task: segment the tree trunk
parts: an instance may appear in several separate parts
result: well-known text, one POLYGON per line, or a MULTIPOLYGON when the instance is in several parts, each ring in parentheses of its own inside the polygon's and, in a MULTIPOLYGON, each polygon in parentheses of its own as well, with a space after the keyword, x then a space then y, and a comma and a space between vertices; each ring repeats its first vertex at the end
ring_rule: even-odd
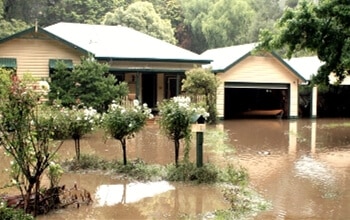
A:
POLYGON ((179 153, 180 143, 179 139, 175 139, 174 141, 175 145, 175 164, 177 168, 178 165, 179 153))
POLYGON ((29 183, 28 188, 26 190, 26 194, 24 200, 24 209, 26 213, 30 213, 31 212, 30 207, 30 202, 31 198, 32 190, 34 186, 34 184, 33 183, 29 183))
POLYGON ((76 157, 79 162, 80 158, 80 137, 74 137, 75 146, 76 156, 76 157))
POLYGON ((126 148, 126 139, 124 138, 123 137, 120 141, 122 146, 123 154, 123 164, 126 165, 127 165, 127 161, 126 148))

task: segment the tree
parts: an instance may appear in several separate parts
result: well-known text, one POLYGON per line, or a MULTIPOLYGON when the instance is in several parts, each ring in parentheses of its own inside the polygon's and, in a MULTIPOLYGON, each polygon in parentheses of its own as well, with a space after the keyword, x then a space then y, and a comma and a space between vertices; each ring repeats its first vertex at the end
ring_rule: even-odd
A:
POLYGON ((123 164, 127 166, 126 143, 126 139, 133 137, 134 134, 143 128, 146 123, 146 119, 154 117, 151 113, 151 109, 148 108, 146 104, 140 106, 138 100, 134 100, 134 106, 123 106, 115 103, 111 104, 107 112, 103 116, 102 121, 102 125, 108 135, 115 139, 120 141, 122 147, 123 153, 123 164))
POLYGON ((195 118, 200 115, 207 119, 208 114, 204 108, 198 107, 191 103, 190 97, 174 97, 169 100, 164 100, 160 105, 160 115, 159 124, 161 129, 170 140, 174 141, 175 157, 175 165, 178 166, 179 156, 180 142, 181 138, 185 140, 185 160, 188 160, 189 154, 190 145, 191 137, 191 124, 195 122, 195 118))
POLYGON ((249 40, 246 33, 249 29, 248 27, 251 25, 254 12, 247 1, 243 0, 219 0, 214 4, 212 9, 209 12, 207 16, 203 19, 202 30, 206 39, 208 43, 209 48, 214 48, 227 46, 231 46, 237 44, 247 43, 249 40))
POLYGON ((215 74, 212 73, 210 69, 196 68, 186 71, 186 77, 183 81, 182 90, 186 92, 186 94, 192 97, 203 96, 205 97, 205 105, 207 110, 209 114, 208 121, 210 123, 216 123, 217 119, 216 102, 216 92, 219 86, 219 82, 215 74))
POLYGON ((202 52, 209 48, 208 44, 204 35, 202 28, 204 20, 216 1, 214 0, 195 0, 197 1, 192 0, 188 1, 189 0, 180 0, 183 11, 184 17, 184 22, 188 28, 189 32, 190 32, 189 37, 191 42, 190 45, 191 45, 189 49, 198 53, 202 52))
POLYGON ((114 9, 116 2, 115 0, 111 1, 91 0, 88 1, 84 0, 59 0, 57 1, 47 0, 46 6, 43 10, 39 19, 40 25, 45 26, 64 21, 65 22, 87 23, 92 24, 96 24, 101 22, 105 14, 110 11, 114 9))
POLYGON ((3 0, 4 18, 4 19, 8 21, 15 20, 20 20, 26 22, 26 23, 34 25, 34 24, 38 18, 39 19, 45 9, 47 0, 3 0))
POLYGON ((200 53, 210 48, 221 47, 250 42, 249 36, 247 33, 252 22, 254 11, 247 0, 218 0, 220 1, 207 0, 185 1, 181 1, 184 11, 185 23, 189 26, 192 36, 193 50, 200 53))
POLYGON ((39 98, 43 95, 40 91, 47 91, 47 85, 41 88, 37 88, 37 84, 25 77, 23 80, 18 79, 16 74, 12 74, 0 69, 1 82, 5 82, 1 91, 0 113, 0 145, 13 160, 11 167, 11 176, 13 181, 20 191, 23 197, 24 205, 24 209, 27 213, 32 212, 36 215, 38 213, 39 193, 41 178, 43 174, 53 160, 57 151, 63 142, 53 143, 51 140, 54 123, 54 117, 46 112, 43 112, 38 102, 39 98), (32 198, 34 190, 34 204, 30 202, 32 198))
POLYGON ((108 65, 99 63, 91 57, 89 58, 83 58, 81 64, 74 66, 73 70, 69 70, 65 67, 61 65, 57 65, 57 69, 51 77, 51 86, 52 88, 49 94, 50 101, 52 102, 56 99, 60 100, 63 106, 69 107, 80 104, 94 108, 99 112, 104 112, 108 107, 112 100, 120 100, 127 95, 128 91, 127 83, 121 81, 118 85, 116 78, 112 75, 108 73, 108 65))
POLYGON ((350 66, 350 32, 349 28, 350 24, 350 5, 346 1, 338 0, 330 0, 326 1, 321 1, 317 4, 303 0, 295 9, 287 9, 280 20, 276 24, 276 32, 266 31, 262 31, 260 37, 260 43, 258 49, 268 50, 272 50, 284 48, 286 51, 286 56, 290 58, 299 51, 304 50, 316 53, 319 59, 325 63, 318 69, 318 73, 313 79, 313 83, 328 85, 329 81, 328 77, 331 72, 335 73, 341 82, 349 72, 350 66))
POLYGON ((176 44, 176 40, 174 36, 174 31, 169 20, 163 19, 160 16, 155 10, 152 4, 148 2, 138 1, 128 6, 125 10, 121 7, 116 9, 113 13, 111 12, 107 13, 102 23, 106 25, 121 25, 129 27, 141 32, 162 40, 169 42, 169 43, 176 44))
POLYGON ((6 8, 5 5, 8 2, 6 1, 4 5, 4 1, 0 0, 0 27, 1 31, 0 35, 0 39, 11 35, 27 28, 28 26, 26 23, 20 20, 12 18, 5 19, 6 15, 4 8, 6 8))
POLYGON ((250 6, 251 6, 254 11, 254 15, 252 19, 252 22, 248 29, 247 34, 248 42, 257 42, 259 37, 259 33, 261 29, 267 29, 272 30, 273 26, 277 19, 281 17, 283 12, 280 5, 279 4, 279 0, 252 0, 248 1, 250 6))
POLYGON ((98 114, 96 110, 92 108, 83 107, 79 106, 74 106, 70 109, 64 108, 60 109, 59 113, 63 117, 56 117, 56 120, 59 119, 66 121, 67 124, 66 131, 69 136, 74 139, 76 155, 76 158, 79 162, 80 158, 80 139, 86 134, 92 131, 97 126, 100 119, 100 114, 98 114))

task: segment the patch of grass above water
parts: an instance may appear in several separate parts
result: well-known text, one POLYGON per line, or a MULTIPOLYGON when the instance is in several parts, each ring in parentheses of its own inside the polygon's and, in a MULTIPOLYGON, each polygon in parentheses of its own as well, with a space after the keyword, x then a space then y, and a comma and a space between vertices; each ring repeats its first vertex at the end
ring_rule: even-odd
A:
POLYGON ((229 164, 227 168, 221 169, 210 163, 206 163, 201 167, 197 167, 196 164, 189 162, 183 162, 176 166, 172 164, 171 165, 163 166, 155 164, 148 164, 140 159, 133 160, 128 162, 127 165, 123 165, 123 161, 117 161, 113 160, 111 161, 105 160, 95 155, 90 155, 82 154, 79 161, 75 159, 66 161, 62 163, 62 167, 67 171, 96 170, 115 172, 128 178, 140 181, 156 181, 160 180, 205 183, 215 183, 222 182, 244 186, 248 184, 248 173, 241 167, 237 168, 229 164))
MULTIPOLYGON (((117 173, 127 179, 141 181, 158 181, 162 180, 188 182, 201 184, 202 183, 221 183, 224 198, 230 205, 230 209, 217 211, 213 213, 207 213, 202 215, 211 215, 215 219, 239 219, 243 216, 250 216, 269 208, 268 203, 261 198, 258 194, 248 187, 248 175, 245 169, 229 165, 223 169, 209 163, 205 163, 202 167, 198 168, 194 163, 187 162, 183 162, 176 166, 172 164, 165 166, 154 164, 147 164, 140 159, 129 161, 127 165, 123 165, 123 161, 108 161, 100 158, 95 155, 81 155, 80 161, 74 160, 64 162, 63 167, 70 171, 87 170, 99 170, 117 173)), ((186 219, 192 219, 191 216, 182 216, 186 219)))

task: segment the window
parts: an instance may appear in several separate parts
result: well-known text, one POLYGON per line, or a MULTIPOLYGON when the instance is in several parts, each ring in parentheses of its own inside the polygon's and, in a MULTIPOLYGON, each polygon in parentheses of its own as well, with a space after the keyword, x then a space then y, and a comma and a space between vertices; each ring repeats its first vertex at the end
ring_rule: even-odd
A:
POLYGON ((72 70, 73 68, 73 61, 68 59, 50 59, 49 62, 49 72, 50 78, 52 74, 54 74, 57 67, 57 65, 59 62, 63 63, 66 67, 67 70, 72 70))
POLYGON ((15 58, 0 58, 0 68, 15 69, 17 68, 17 63, 15 58))

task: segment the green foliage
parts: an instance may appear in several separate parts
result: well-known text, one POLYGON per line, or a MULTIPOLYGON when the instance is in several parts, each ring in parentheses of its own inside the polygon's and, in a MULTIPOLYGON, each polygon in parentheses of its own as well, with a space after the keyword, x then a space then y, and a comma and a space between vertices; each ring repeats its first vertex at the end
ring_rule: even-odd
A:
POLYGON ((317 76, 313 78, 314 83, 329 85, 328 75, 332 72, 336 74, 340 81, 347 75, 350 68, 350 59, 348 55, 350 50, 349 30, 350 12, 350 5, 342 0, 331 0, 327 1, 321 1, 317 4, 312 2, 304 1, 300 2, 296 8, 286 10, 281 18, 276 25, 275 32, 267 31, 263 31, 260 36, 260 48, 269 50, 285 48, 287 57, 290 57, 299 51, 305 50, 317 53, 318 58, 326 63, 319 69, 317 76))
POLYGON ((69 160, 65 161, 62 163, 62 167, 63 167, 69 171, 86 170, 107 170, 115 168, 117 163, 113 161, 107 161, 101 158, 96 155, 93 155, 81 154, 80 160, 69 160))
POLYGON ((224 197, 226 201, 230 204, 230 210, 220 210, 215 213, 217 217, 216 219, 246 219, 247 217, 256 215, 256 213, 266 210, 270 209, 271 205, 255 192, 250 189, 246 187, 243 187, 231 185, 232 186, 226 186, 223 190, 224 197))
POLYGON ((215 75, 210 69, 196 68, 186 71, 186 79, 183 80, 182 89, 188 95, 194 100, 195 100, 197 96, 205 96, 205 107, 209 114, 208 123, 216 123, 217 119, 216 102, 217 95, 216 95, 219 85, 219 81, 215 75))
POLYGON ((13 19, 9 21, 4 20, 0 19, 0 29, 2 30, 0 33, 0 39, 10 36, 16 33, 24 30, 30 27, 29 26, 29 25, 22 21, 13 19))
POLYGON ((189 181, 199 183, 214 183, 219 181, 219 173, 220 171, 213 165, 209 163, 204 164, 203 166, 198 168, 194 163, 186 162, 182 163, 181 162, 178 166, 170 165, 167 168, 168 172, 167 173, 167 180, 172 181, 183 181, 187 182, 189 181))
POLYGON ((11 71, 7 70, 3 68, 0 68, 0 83, 2 86, 0 88, 0 100, 3 100, 7 98, 8 96, 8 88, 10 88, 11 84, 11 80, 9 76, 11 75, 11 71))
POLYGON ((123 161, 114 161, 116 160, 108 161, 103 159, 95 155, 90 155, 82 154, 79 161, 75 160, 65 161, 62 166, 66 168, 71 171, 84 170, 100 170, 116 172, 118 174, 122 174, 126 178, 135 180, 140 181, 152 181, 164 179, 166 175, 166 169, 159 165, 151 165, 146 163, 140 159, 133 160, 128 163, 124 165, 123 161))
POLYGON ((95 24, 100 23, 102 19, 104 14, 111 10, 115 7, 115 0, 110 1, 90 0, 89 1, 83 0, 62 0, 58 1, 48 1, 45 6, 42 10, 40 14, 39 21, 42 26, 45 26, 64 21, 65 22, 84 23, 95 24))
POLYGON ((160 117, 159 121, 160 127, 167 137, 172 140, 179 140, 185 138, 191 138, 191 133, 190 126, 193 122, 191 121, 193 114, 190 108, 190 99, 185 97, 175 97, 169 100, 164 100, 160 105, 160 117))
MULTIPOLYGON (((60 146, 57 146, 51 142, 52 130, 54 125, 54 121, 52 117, 42 118, 43 113, 40 108, 38 101, 43 94, 35 91, 37 86, 30 77, 24 76, 21 81, 15 74, 6 76, 2 75, 0 77, 8 77, 11 81, 11 85, 2 91, 7 91, 7 94, 3 94, 3 98, 0 104, 0 131, 1 135, 0 144, 6 152, 13 160, 12 165, 11 176, 19 189, 25 196, 25 204, 29 204, 30 196, 34 189, 36 193, 40 186, 40 178, 51 162, 60 146)), ((24 207, 26 212, 33 211, 28 209, 31 207, 24 207)), ((34 216, 36 213, 36 207, 34 207, 34 216)), ((8 80, 0 80, 5 82, 8 80)))
POLYGON ((169 20, 163 19, 160 16, 155 10, 152 3, 149 2, 139 1, 136 2, 131 4, 125 9, 125 11, 123 7, 117 8, 112 14, 111 12, 107 13, 104 19, 103 24, 110 25, 121 25, 129 27, 141 32, 145 33, 149 35, 176 45, 176 40, 174 36, 174 31, 169 20))
POLYGON ((57 69, 51 77, 51 90, 49 94, 50 101, 54 102, 57 98, 63 106, 70 107, 79 104, 91 107, 102 113, 107 110, 109 104, 114 100, 120 101, 124 97, 127 95, 128 91, 127 83, 123 82, 116 85, 117 81, 113 75, 107 74, 108 70, 108 66, 104 64, 99 63, 90 57, 91 58, 83 58, 81 64, 74 66, 72 71, 67 70, 63 64, 58 64, 57 69))
POLYGON ((102 126, 107 134, 111 137, 120 141, 123 151, 123 155, 124 165, 128 164, 127 163, 126 152, 126 139, 131 137, 137 132, 143 128, 146 123, 146 119, 154 117, 151 113, 151 109, 147 108, 147 104, 140 105, 138 100, 134 100, 134 106, 122 106, 115 103, 111 104, 107 112, 103 115, 102 120, 102 126))
POLYGON ((112 137, 118 140, 121 140, 125 138, 131 138, 133 134, 143 128, 148 118, 153 117, 150 110, 145 103, 142 107, 137 100, 134 100, 134 105, 130 107, 126 107, 113 103, 108 110, 103 116, 102 121, 102 126, 105 128, 107 133, 112 137))
POLYGON ((57 187, 64 172, 60 164, 56 163, 52 161, 49 166, 48 169, 47 175, 50 181, 50 188, 57 187))
MULTIPOLYGON (((71 109, 63 108, 58 112, 58 118, 64 121, 63 123, 59 123, 60 126, 59 129, 66 129, 66 134, 70 137, 74 139, 75 143, 76 157, 78 161, 80 158, 80 139, 86 134, 92 131, 94 127, 98 125, 100 121, 100 114, 98 114, 96 110, 92 108, 88 108, 84 107, 80 108, 80 106, 73 106, 71 109)), ((64 134, 64 131, 60 131, 59 133, 64 134)))
POLYGON ((63 120, 64 120, 69 123, 68 124, 68 129, 67 131, 69 136, 73 138, 80 138, 84 135, 92 131, 99 124, 100 118, 100 114, 98 114, 96 110, 90 107, 91 108, 77 106, 73 106, 73 107, 69 109, 67 108, 62 108, 60 112, 60 113, 64 115, 63 120))
POLYGON ((246 31, 246 27, 251 25, 254 13, 254 12, 247 0, 219 0, 214 4, 212 9, 210 10, 208 14, 203 20, 202 27, 202 31, 208 43, 209 48, 214 48, 233 45, 240 44, 248 42, 246 31))
POLYGON ((118 173, 127 175, 127 177, 140 181, 153 181, 163 179, 165 175, 165 171, 164 168, 158 165, 150 165, 139 159, 136 159, 127 164, 126 166, 122 163, 118 163, 116 169, 114 170, 118 173))
POLYGON ((265 29, 272 30, 274 27, 275 22, 280 18, 283 12, 279 0, 251 0, 249 1, 248 1, 255 13, 254 13, 251 24, 248 29, 247 32, 247 38, 248 38, 247 42, 257 42, 259 39, 259 33, 261 29, 265 29))
POLYGON ((230 164, 224 169, 223 169, 221 173, 220 174, 220 181, 223 182, 229 183, 237 186, 241 186, 244 187, 248 185, 249 179, 248 172, 243 168, 237 168, 230 164))
POLYGON ((5 207, 2 205, 0 205, 0 218, 3 220, 34 220, 34 218, 33 216, 29 214, 25 214, 22 209, 14 209, 6 207, 5 207))

